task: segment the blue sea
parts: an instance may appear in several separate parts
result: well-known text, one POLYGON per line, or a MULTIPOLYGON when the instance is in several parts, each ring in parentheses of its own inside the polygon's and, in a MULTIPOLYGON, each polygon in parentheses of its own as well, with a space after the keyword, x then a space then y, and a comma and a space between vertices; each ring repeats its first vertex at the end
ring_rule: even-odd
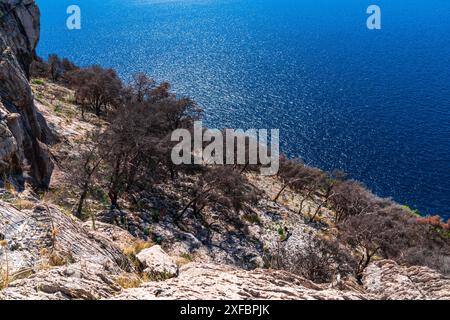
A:
POLYGON ((418 209, 425 214, 437 214, 450 218, 450 1, 442 0, 192 0, 37 0, 42 12, 42 31, 38 54, 45 57, 51 53, 56 53, 84 66, 96 64, 115 68, 125 80, 138 71, 144 71, 159 81, 168 80, 178 94, 191 96, 204 108, 206 126, 217 128, 280 128, 283 151, 293 157, 301 157, 309 164, 328 170, 340 167, 378 194, 418 209), (66 26, 66 8, 73 3, 81 7, 82 29, 69 31, 66 26), (368 30, 366 26, 367 9, 370 4, 379 5, 382 13, 382 30, 368 30))

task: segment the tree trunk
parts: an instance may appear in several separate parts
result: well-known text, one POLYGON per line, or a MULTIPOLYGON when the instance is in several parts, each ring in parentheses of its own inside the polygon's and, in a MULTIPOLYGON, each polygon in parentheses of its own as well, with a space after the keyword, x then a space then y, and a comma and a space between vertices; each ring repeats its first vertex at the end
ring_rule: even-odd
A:
POLYGON ((97 117, 100 117, 101 111, 101 107, 98 105, 96 105, 95 108, 95 112, 97 117))
POLYGON ((247 161, 245 165, 243 168, 240 173, 243 174, 246 170, 249 164, 247 161))
POLYGON ((307 198, 302 198, 302 201, 300 203, 300 207, 298 213, 299 215, 302 214, 304 203, 306 199, 307 198))
POLYGON ((311 217, 309 221, 310 223, 314 221, 316 217, 320 212, 322 208, 324 203, 322 202, 316 210, 313 216, 311 217))
POLYGON ((115 191, 109 191, 108 195, 110 199, 111 207, 111 209, 119 209, 118 202, 118 193, 115 191))
POLYGON ((277 202, 279 198, 282 194, 283 192, 287 187, 287 185, 284 185, 286 186, 282 186, 284 187, 282 188, 274 199, 274 200, 272 201, 277 202))
POLYGON ((171 180, 174 181, 176 177, 175 171, 172 165, 169 165, 169 169, 171 180))
POLYGON ((82 212, 85 200, 87 196, 87 189, 83 190, 80 196, 79 201, 77 207, 76 216, 79 218, 81 218, 82 214, 82 212))
POLYGON ((184 215, 185 213, 189 208, 197 199, 197 197, 195 198, 188 203, 183 209, 180 214, 176 217, 175 216, 174 222, 177 224, 181 219, 184 215))

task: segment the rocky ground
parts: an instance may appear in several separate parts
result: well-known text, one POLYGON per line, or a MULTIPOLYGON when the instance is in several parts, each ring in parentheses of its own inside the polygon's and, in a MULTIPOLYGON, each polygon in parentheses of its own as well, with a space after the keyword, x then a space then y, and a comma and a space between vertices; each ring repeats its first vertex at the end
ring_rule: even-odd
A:
MULTIPOLYGON (((0 292, 0 299, 123 299, 127 300, 144 299, 450 299, 450 280, 430 269, 423 267, 402 267, 391 261, 379 261, 371 265, 365 272, 362 286, 350 280, 320 285, 288 272, 263 269, 245 270, 238 266, 219 262, 209 262, 183 255, 167 254, 160 246, 141 242, 122 229, 116 226, 98 223, 94 232, 90 223, 82 224, 53 206, 37 202, 33 209, 19 210, 12 205, 2 201, 0 205, 0 229, 7 242, 0 252, 3 273, 6 265, 9 276, 8 284, 0 292)), ((176 245, 189 247, 195 238, 191 234, 187 241, 179 240, 176 245)))

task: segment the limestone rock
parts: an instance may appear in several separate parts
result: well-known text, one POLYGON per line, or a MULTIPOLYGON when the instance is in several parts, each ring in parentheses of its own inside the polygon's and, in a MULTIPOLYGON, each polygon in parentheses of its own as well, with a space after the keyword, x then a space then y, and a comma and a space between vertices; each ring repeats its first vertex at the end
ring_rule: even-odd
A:
POLYGON ((176 276, 178 272, 178 268, 175 262, 158 244, 152 247, 142 251, 137 255, 137 259, 141 262, 144 267, 144 272, 148 273, 151 277, 161 277, 166 278, 176 276))
POLYGON ((130 233, 121 228, 117 226, 96 221, 95 224, 95 231, 94 228, 93 222, 90 220, 83 223, 84 227, 90 230, 92 234, 102 237, 106 238, 111 241, 116 245, 122 250, 124 250, 132 246, 136 240, 130 233))
POLYGON ((409 267, 399 266, 396 262, 388 260, 384 260, 371 264, 366 270, 363 279, 364 286, 368 292, 378 295, 381 299, 400 300, 412 300, 417 299, 424 300, 434 300, 439 299, 446 300, 450 299, 450 279, 431 269, 426 267, 416 266, 409 267))
MULTIPOLYGON (((18 159, 18 155, 19 149, 18 142, 11 131, 6 122, 0 122, 0 170, 6 170, 13 167, 18 168, 19 166, 18 159)), ((0 103, 0 109, 2 106, 0 101, 0 103)))
POLYGON ((340 291, 317 285, 298 276, 280 271, 262 270, 246 271, 230 266, 210 264, 198 264, 194 263, 181 267, 179 277, 162 282, 149 282, 138 288, 126 289, 114 299, 127 300, 181 299, 192 299, 196 300, 207 299, 219 300, 234 299, 239 300, 266 299, 294 299, 307 300, 330 299, 346 300, 355 299, 366 299, 367 296, 357 293, 340 291))
POLYGON ((61 212, 56 208, 44 205, 37 205, 33 210, 25 211, 20 211, 10 205, 0 201, 0 231, 2 239, 7 240, 7 246, 0 249, 0 265, 3 271, 7 262, 11 280, 22 276, 19 275, 38 273, 43 269, 47 269, 56 266, 67 265, 76 263, 96 265, 103 269, 110 274, 119 274, 133 270, 131 264, 128 259, 114 243, 104 237, 90 232, 77 221, 61 212))
POLYGON ((0 300, 95 300, 109 297, 120 292, 121 288, 117 284, 107 270, 101 265, 88 263, 78 263, 41 271, 29 277, 11 283, 7 288, 0 292, 0 300))

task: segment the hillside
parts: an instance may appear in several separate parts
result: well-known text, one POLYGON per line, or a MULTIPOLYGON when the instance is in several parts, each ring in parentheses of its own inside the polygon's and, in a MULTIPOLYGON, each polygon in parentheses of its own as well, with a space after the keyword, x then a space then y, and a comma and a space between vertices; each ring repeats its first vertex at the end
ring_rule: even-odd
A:
MULTIPOLYGON (((253 176, 252 180, 265 194, 259 205, 253 208, 258 218, 246 223, 247 233, 240 233, 229 225, 222 225, 222 231, 215 233, 210 244, 203 244, 200 230, 184 231, 163 217, 158 223, 147 223, 140 213, 128 212, 128 224, 119 226, 105 223, 106 219, 101 213, 94 224, 90 219, 83 223, 72 217, 66 207, 68 200, 60 201, 59 192, 66 187, 57 178, 53 179, 50 191, 39 196, 29 192, 20 193, 4 191, 2 195, 0 229, 9 243, 0 251, 3 273, 7 262, 9 277, 8 284, 0 293, 1 299, 200 299, 450 299, 450 280, 427 267, 403 267, 392 261, 384 260, 374 262, 365 270, 362 285, 351 279, 339 279, 327 284, 317 284, 300 276, 284 271, 265 269, 265 250, 275 250, 282 244, 294 252, 306 249, 312 237, 327 234, 308 223, 290 207, 296 204, 295 195, 288 191, 277 204, 271 200, 281 184, 274 178, 260 178, 253 176), (144 240, 134 236, 125 229, 136 231, 141 225, 150 228, 153 239, 159 238, 166 253, 150 239, 144 240), (279 226, 287 228, 293 232, 287 241, 281 241, 279 226)), ((66 102, 74 92, 58 85, 40 80, 32 82, 37 108, 46 118, 50 128, 63 141, 50 149, 56 159, 92 125, 80 120, 76 105, 66 102)), ((62 180, 63 173, 56 165, 55 173, 62 180)), ((102 205, 91 203, 93 207, 102 205)))

